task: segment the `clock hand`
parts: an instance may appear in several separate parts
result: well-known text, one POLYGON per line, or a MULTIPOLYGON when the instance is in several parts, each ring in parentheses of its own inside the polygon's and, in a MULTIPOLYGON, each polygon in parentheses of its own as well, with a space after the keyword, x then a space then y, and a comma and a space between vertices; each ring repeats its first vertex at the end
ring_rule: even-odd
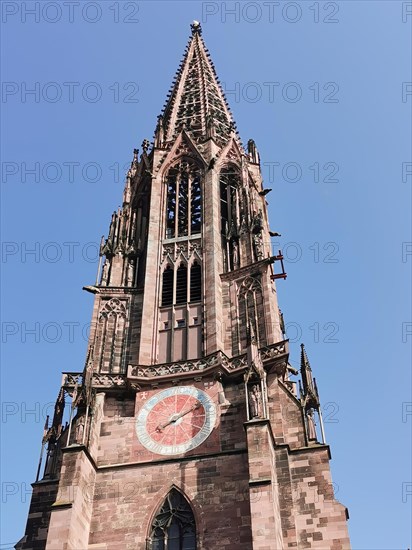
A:
POLYGON ((201 405, 201 404, 198 400, 194 405, 185 411, 181 412, 175 419, 174 421, 176 421, 180 418, 184 416, 190 412, 200 407, 201 405))
POLYGON ((182 413, 172 415, 169 420, 165 423, 157 426, 156 431, 161 432, 164 428, 173 423, 174 423, 181 418, 201 406, 201 404, 198 400, 193 406, 186 410, 181 412, 182 413))

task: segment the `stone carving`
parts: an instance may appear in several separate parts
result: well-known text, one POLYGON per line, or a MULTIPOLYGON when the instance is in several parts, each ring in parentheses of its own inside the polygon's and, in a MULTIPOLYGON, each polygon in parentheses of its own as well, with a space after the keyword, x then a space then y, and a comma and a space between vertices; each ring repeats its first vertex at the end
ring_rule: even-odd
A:
POLYGON ((99 320, 106 317, 108 318, 115 315, 126 317, 126 310, 125 303, 117 298, 113 298, 107 302, 102 309, 100 313, 99 320))
POLYGON ((214 138, 215 136, 215 124, 214 117, 212 113, 208 113, 207 117, 206 118, 206 134, 207 138, 214 138))
POLYGON ((264 256, 263 249, 263 245, 262 238, 260 234, 254 234, 253 237, 253 241, 255 256, 256 261, 258 261, 262 260, 264 256))
POLYGON ((106 285, 108 281, 108 277, 109 269, 110 264, 107 258, 106 258, 104 262, 102 273, 101 282, 102 284, 106 285))
POLYGON ((164 133, 163 116, 159 114, 158 121, 158 122, 155 134, 155 147, 161 148, 163 146, 164 138, 164 133))
MULTIPOLYGON (((237 371, 241 372, 248 365, 247 358, 247 353, 230 359, 220 351, 205 358, 197 360, 172 363, 155 366, 130 365, 129 377, 138 377, 152 379, 158 376, 173 375, 181 373, 196 372, 201 373, 208 368, 221 366, 227 371, 237 371)), ((109 374, 93 373, 92 382, 92 387, 95 388, 121 387, 126 385, 127 379, 127 374, 109 374)), ((62 387, 69 394, 73 393, 74 388, 82 386, 83 377, 83 373, 63 373, 63 378, 62 387)), ((269 359, 286 354, 286 343, 282 342, 260 349, 262 360, 269 359)), ((133 381, 129 381, 128 384, 134 383, 133 381)))
POLYGON ((54 473, 55 473, 56 453, 56 444, 54 443, 49 443, 47 453, 44 475, 45 478, 49 477, 49 478, 53 477, 54 473))
POLYGON ((163 246, 163 252, 162 250, 163 259, 162 261, 173 265, 183 260, 188 264, 193 260, 201 261, 202 253, 201 243, 199 239, 194 240, 190 239, 185 244, 179 243, 175 243, 171 245, 163 246))
POLYGON ((133 259, 131 258, 127 267, 126 278, 126 282, 125 280, 126 286, 133 286, 134 276, 135 264, 133 259))
POLYGON ((85 419, 83 414, 82 416, 80 416, 76 423, 75 434, 75 442, 78 444, 82 444, 83 442, 84 429, 85 425, 85 419))
POLYGON ((250 160, 255 163, 259 163, 259 155, 257 151, 256 145, 253 139, 249 139, 247 145, 248 152, 250 160))
MULTIPOLYGON (((96 387, 121 386, 125 385, 125 375, 121 374, 107 374, 93 373, 92 379, 91 383, 92 387, 96 387)), ((64 373, 62 386, 64 390, 71 394, 74 388, 82 386, 83 373, 64 373)))
POLYGON ((144 139, 142 143, 142 149, 144 154, 147 154, 148 150, 150 146, 150 141, 148 139, 144 139))
POLYGON ((233 269, 237 269, 239 266, 239 249, 238 245, 236 241, 233 241, 233 269))
POLYGON ((126 383, 124 375, 114 375, 94 373, 93 376, 93 387, 97 387, 124 386, 126 383))
POLYGON ((252 231, 254 234, 258 234, 262 232, 263 228, 263 217, 262 210, 258 210, 260 211, 254 216, 252 224, 252 231))
POLYGON ((260 389, 258 384, 255 384, 248 390, 249 402, 250 418, 262 418, 262 398, 260 389))
MULTIPOLYGON (((211 367, 220 365, 228 371, 241 371, 248 365, 247 354, 245 354, 229 359, 226 355, 221 352, 217 353, 202 359, 191 361, 178 362, 153 366, 132 365, 130 369, 130 377, 154 378, 160 376, 167 376, 181 373, 196 372, 201 372, 211 367)), ((268 359, 286 353, 285 343, 277 344, 261 349, 262 359, 268 359)))
POLYGON ((316 429, 316 425, 314 417, 314 413, 313 409, 309 409, 306 414, 307 422, 308 438, 310 441, 317 440, 316 429))

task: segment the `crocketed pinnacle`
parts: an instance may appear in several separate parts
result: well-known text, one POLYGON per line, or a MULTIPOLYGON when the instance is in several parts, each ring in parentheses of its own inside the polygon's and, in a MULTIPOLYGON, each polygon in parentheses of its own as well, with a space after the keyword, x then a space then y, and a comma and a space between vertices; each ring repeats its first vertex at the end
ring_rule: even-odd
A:
POLYGON ((191 25, 192 33, 185 51, 184 57, 177 71, 167 98, 161 117, 163 135, 166 143, 172 141, 182 129, 186 129, 197 142, 204 141, 211 136, 220 146, 227 141, 235 127, 232 115, 229 109, 207 49, 201 36, 202 30, 199 22, 195 21, 191 25))
POLYGON ((301 371, 306 370, 311 370, 310 364, 308 359, 306 351, 303 342, 301 345, 301 371))
POLYGON ((307 403, 307 407, 318 407, 319 403, 319 396, 316 384, 316 380, 312 377, 312 370, 305 349, 304 344, 301 344, 301 362, 300 369, 302 381, 303 389, 303 394, 307 403))

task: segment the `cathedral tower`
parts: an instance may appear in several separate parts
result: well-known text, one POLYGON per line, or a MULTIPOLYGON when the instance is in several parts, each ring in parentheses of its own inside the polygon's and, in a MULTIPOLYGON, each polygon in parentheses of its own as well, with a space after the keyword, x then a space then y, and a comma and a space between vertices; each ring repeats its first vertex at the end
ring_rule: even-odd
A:
POLYGON ((253 139, 243 147, 201 34, 200 23, 193 22, 191 36, 155 130, 153 144, 144 139, 141 153, 135 150, 124 188, 122 208, 112 214, 107 238, 102 239, 98 282, 84 289, 95 295, 91 332, 84 371, 64 373, 51 424, 45 423, 42 445, 43 458, 34 487, 25 535, 16 549, 119 550, 130 549, 163 550, 279 550, 289 548, 348 549, 347 511, 334 497, 329 465, 330 453, 324 439, 318 391, 304 347, 301 353, 301 381, 298 389, 292 377, 299 374, 288 363, 288 343, 278 305, 275 279, 285 278, 281 253, 272 254, 267 209, 258 152, 253 139))

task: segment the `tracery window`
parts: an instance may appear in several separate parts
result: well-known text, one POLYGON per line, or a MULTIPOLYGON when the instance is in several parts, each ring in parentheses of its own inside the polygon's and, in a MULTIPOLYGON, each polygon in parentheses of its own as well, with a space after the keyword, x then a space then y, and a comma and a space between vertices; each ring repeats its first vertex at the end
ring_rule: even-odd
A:
POLYGON ((116 298, 111 298, 104 306, 101 311, 99 316, 98 333, 98 342, 100 342, 100 372, 105 373, 116 373, 123 372, 124 368, 122 361, 125 342, 124 333, 125 335, 127 316, 126 303, 116 298))
POLYGON ((221 233, 227 236, 232 226, 236 220, 237 214, 236 200, 238 184, 239 184, 239 175, 237 169, 231 165, 222 169, 220 176, 220 186, 221 208, 221 233))
POLYGON ((175 489, 172 489, 159 509, 152 523, 150 535, 148 541, 148 550, 196 550, 196 528, 194 515, 189 503, 181 493, 175 489))
POLYGON ((194 163, 186 161, 182 161, 177 165, 170 169, 167 176, 167 202, 166 225, 166 238, 174 238, 197 234, 201 233, 202 207, 200 170, 194 163))
POLYGON ((239 185, 240 177, 238 169, 234 166, 229 165, 223 169, 220 174, 220 205, 221 225, 222 245, 224 264, 224 270, 228 271, 239 268, 239 245, 238 241, 239 225, 239 185))
POLYGON ((262 289, 260 282, 254 278, 248 278, 243 283, 239 291, 238 299, 239 305, 239 333, 242 350, 246 348, 247 342, 247 336, 248 326, 252 329, 257 341, 258 347, 266 345, 266 333, 264 309, 262 289))

